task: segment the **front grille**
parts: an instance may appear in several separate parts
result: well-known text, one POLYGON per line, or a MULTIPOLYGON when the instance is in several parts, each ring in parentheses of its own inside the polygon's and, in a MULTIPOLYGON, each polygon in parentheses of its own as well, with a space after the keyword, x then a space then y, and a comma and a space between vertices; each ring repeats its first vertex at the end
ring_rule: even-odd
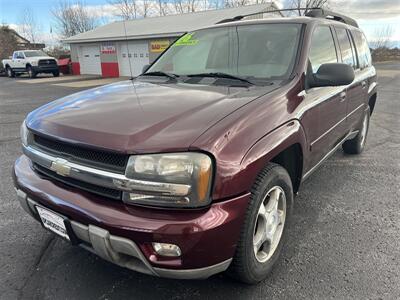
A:
POLYGON ((124 174, 126 166, 129 156, 127 155, 108 151, 96 150, 60 141, 57 141, 49 138, 34 134, 33 137, 33 142, 35 147, 51 155, 66 159, 69 161, 77 163, 91 167, 114 172, 121 174, 124 174))
POLYGON ((38 63, 39 66, 52 66, 57 64, 57 62, 53 59, 46 59, 42 60, 39 60, 38 63))
POLYGON ((33 166, 35 170, 43 176, 49 178, 56 180, 70 186, 77 188, 99 195, 116 200, 121 200, 122 195, 121 191, 92 184, 84 182, 71 178, 62 176, 46 168, 34 163, 33 166))

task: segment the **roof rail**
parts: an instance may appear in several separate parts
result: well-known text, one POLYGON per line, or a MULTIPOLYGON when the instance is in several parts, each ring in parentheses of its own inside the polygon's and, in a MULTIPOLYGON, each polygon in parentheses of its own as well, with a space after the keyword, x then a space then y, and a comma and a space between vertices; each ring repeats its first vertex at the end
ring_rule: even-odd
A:
POLYGON ((308 11, 308 12, 304 15, 308 17, 321 18, 330 19, 338 21, 358 28, 359 27, 357 22, 353 19, 349 17, 345 16, 341 14, 330 11, 320 8, 313 8, 308 11))
POLYGON ((282 9, 274 10, 260 11, 260 12, 243 15, 239 15, 232 18, 224 19, 215 24, 219 24, 237 21, 249 16, 264 14, 267 13, 274 13, 278 12, 281 13, 287 11, 306 11, 305 16, 309 17, 330 19, 342 22, 346 24, 351 25, 355 27, 359 27, 358 26, 357 22, 353 19, 349 17, 320 8, 293 8, 289 9, 282 9))

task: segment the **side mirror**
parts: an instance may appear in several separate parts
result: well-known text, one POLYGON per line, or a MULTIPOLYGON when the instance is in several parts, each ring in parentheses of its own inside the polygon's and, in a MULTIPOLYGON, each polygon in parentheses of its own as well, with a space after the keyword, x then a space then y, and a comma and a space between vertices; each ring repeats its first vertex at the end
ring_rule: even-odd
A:
POLYGON ((313 87, 317 87, 336 86, 347 85, 353 82, 355 75, 354 71, 352 67, 346 64, 340 63, 327 63, 320 66, 316 74, 311 74, 308 79, 308 85, 311 89, 313 87))
POLYGON ((142 69, 142 73, 144 73, 149 69, 150 65, 151 64, 148 64, 144 65, 142 69))

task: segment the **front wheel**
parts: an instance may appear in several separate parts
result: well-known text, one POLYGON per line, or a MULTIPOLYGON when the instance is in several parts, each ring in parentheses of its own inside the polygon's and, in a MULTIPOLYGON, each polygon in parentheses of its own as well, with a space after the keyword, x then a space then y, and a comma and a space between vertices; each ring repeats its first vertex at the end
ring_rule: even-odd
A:
POLYGON ((34 78, 36 77, 36 73, 31 66, 28 66, 27 69, 27 71, 29 78, 34 78))
POLYGON ((364 149, 368 132, 369 127, 370 115, 370 111, 368 108, 365 112, 362 122, 360 126, 358 134, 354 138, 343 143, 342 147, 344 152, 348 154, 360 154, 364 149))
POLYGON ((7 75, 9 78, 13 78, 15 75, 15 74, 12 69, 11 67, 7 67, 6 72, 7 70, 7 75))
POLYGON ((290 216, 293 202, 293 190, 290 177, 285 169, 279 165, 271 163, 260 173, 252 189, 250 202, 246 214, 240 237, 232 263, 228 272, 235 278, 244 283, 253 284, 257 283, 265 279, 272 269, 278 258, 282 250, 290 216))
POLYGON ((53 71, 52 73, 54 77, 59 77, 60 74, 58 70, 57 71, 53 71))

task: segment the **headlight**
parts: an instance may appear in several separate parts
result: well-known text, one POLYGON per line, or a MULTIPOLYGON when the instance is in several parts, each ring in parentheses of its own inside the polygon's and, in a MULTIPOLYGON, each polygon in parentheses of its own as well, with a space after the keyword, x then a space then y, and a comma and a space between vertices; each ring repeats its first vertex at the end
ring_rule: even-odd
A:
POLYGON ((28 142, 29 130, 27 129, 25 119, 21 125, 20 129, 20 133, 21 141, 24 146, 28 146, 28 142))
POLYGON ((137 188, 131 192, 124 192, 123 199, 125 203, 170 207, 200 207, 210 204, 210 194, 212 179, 213 168, 211 159, 208 155, 201 153, 172 153, 168 154, 140 155, 130 156, 126 172, 126 177, 134 179, 142 183, 143 188, 137 188))
POLYGON ((29 63, 33 66, 37 66, 38 65, 38 61, 34 61, 36 60, 32 61, 29 63))

